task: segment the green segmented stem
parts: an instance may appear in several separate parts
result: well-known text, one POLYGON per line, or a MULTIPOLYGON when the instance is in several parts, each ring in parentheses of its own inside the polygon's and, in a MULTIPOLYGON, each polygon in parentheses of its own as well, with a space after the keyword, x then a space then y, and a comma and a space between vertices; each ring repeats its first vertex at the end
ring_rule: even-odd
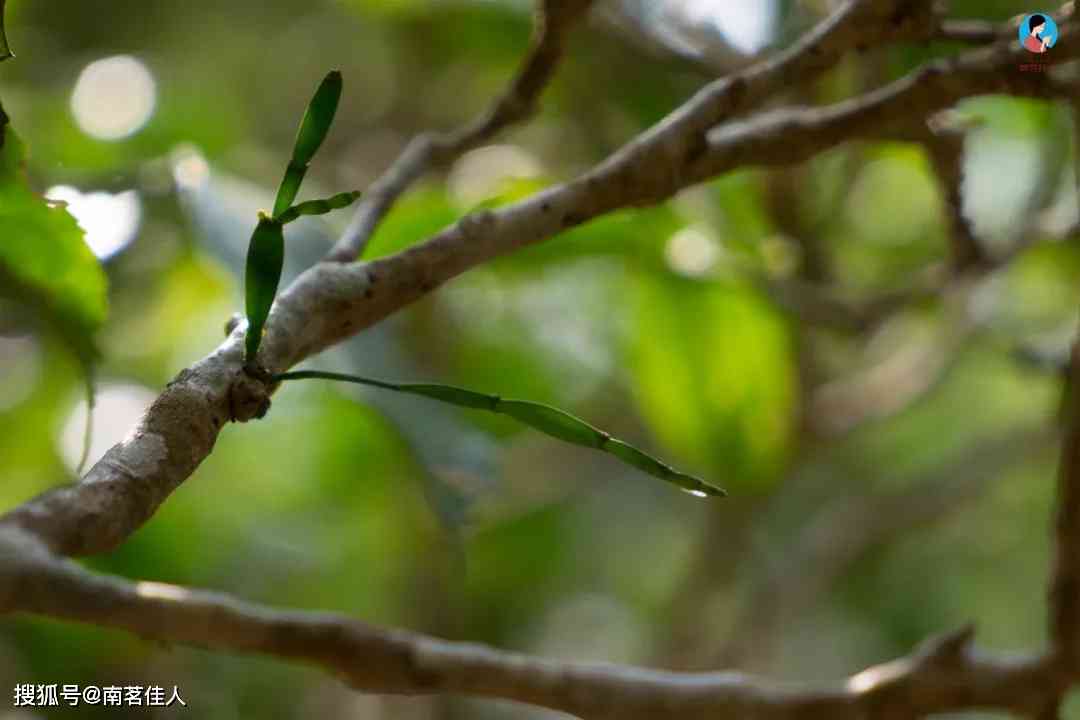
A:
POLYGON ((342 209, 350 205, 361 196, 361 191, 349 191, 332 196, 328 198, 306 201, 293 206, 276 217, 277 221, 284 225, 304 215, 322 215, 337 209, 342 209))
POLYGON ((274 381, 309 379, 324 379, 365 385, 425 397, 457 406, 507 415, 526 425, 565 442, 605 452, 638 469, 699 497, 727 495, 725 491, 695 477, 675 470, 661 461, 570 414, 556 408, 534 402, 507 399, 454 386, 418 383, 396 383, 353 375, 310 370, 288 372, 272 376, 274 381))
POLYGON ((287 167, 277 193, 272 213, 273 217, 277 219, 286 212, 298 193, 308 168, 308 165, 297 166, 290 163, 287 167))

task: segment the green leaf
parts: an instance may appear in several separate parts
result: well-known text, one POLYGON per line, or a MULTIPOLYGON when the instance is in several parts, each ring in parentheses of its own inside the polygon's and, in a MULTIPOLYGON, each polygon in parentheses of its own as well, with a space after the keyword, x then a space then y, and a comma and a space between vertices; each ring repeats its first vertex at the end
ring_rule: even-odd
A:
MULTIPOLYGON (((8 124, 9 119, 0 106, 0 287, 16 300, 38 311, 71 349, 83 369, 88 407, 82 454, 77 470, 80 474, 88 457, 94 401, 93 363, 100 357, 92 336, 103 324, 107 311, 107 279, 97 259, 84 241, 84 233, 75 220, 63 207, 53 207, 29 188, 24 171, 25 149, 8 124)), ((3 0, 0 0, 0 51, 6 51, 2 22, 3 0)))
POLYGON ((0 108, 0 288, 10 292, 16 301, 23 302, 42 312, 43 317, 55 327, 84 364, 92 362, 98 355, 92 336, 103 324, 107 311, 107 281, 99 262, 84 241, 82 230, 65 208, 51 205, 29 187, 24 172, 24 146, 7 123, 0 108))
POLYGON ((273 217, 277 218, 291 206, 298 192, 309 163, 327 136, 339 103, 343 85, 341 73, 335 70, 326 75, 311 100, 300 125, 294 145, 293 155, 281 184, 274 204, 273 217))
POLYGON ((514 400, 499 400, 496 406, 496 411, 514 418, 523 423, 553 437, 569 443, 591 448, 602 448, 610 438, 607 434, 579 419, 561 410, 533 402, 514 400))
POLYGON ((278 289, 284 261, 284 242, 282 225, 260 212, 260 217, 249 244, 246 262, 245 287, 246 310, 248 322, 245 339, 245 358, 248 363, 254 363, 262 338, 265 324, 278 289))
POLYGON ((634 467, 673 484, 697 496, 717 496, 726 494, 723 490, 690 475, 676 471, 659 460, 564 411, 537 403, 519 400, 506 400, 499 397, 452 386, 433 384, 402 384, 351 375, 318 371, 295 371, 274 375, 274 380, 324 379, 366 385, 408 394, 419 395, 457 406, 488 411, 507 415, 546 434, 569 443, 606 452, 634 467))
POLYGON ((313 97, 302 120, 295 142, 292 163, 296 165, 305 165, 309 163, 321 145, 328 133, 338 106, 343 86, 341 71, 333 70, 325 76, 313 97))
POLYGON ((498 398, 481 393, 453 386, 433 384, 389 384, 377 385, 385 389, 399 390, 467 408, 489 410, 494 410, 494 402, 498 398))
POLYGON ((11 50, 7 40, 4 22, 5 6, 7 0, 0 0, 0 61, 14 57, 14 54, 11 50))

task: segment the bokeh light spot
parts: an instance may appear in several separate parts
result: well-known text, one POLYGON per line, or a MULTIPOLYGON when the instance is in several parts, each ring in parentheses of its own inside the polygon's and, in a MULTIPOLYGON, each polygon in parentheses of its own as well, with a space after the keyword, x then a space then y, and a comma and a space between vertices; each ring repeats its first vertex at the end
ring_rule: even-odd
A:
POLYGON ((453 166, 448 177, 449 192, 459 207, 470 208, 499 194, 510 180, 536 178, 542 174, 542 166, 538 159, 518 146, 504 144, 481 147, 464 154, 453 166))
POLYGON ((148 122, 153 113, 156 102, 156 82, 145 64, 132 56, 122 55, 105 58, 91 63, 80 72, 71 97, 71 109, 77 124, 87 134, 100 140, 118 140, 134 134, 148 122))
POLYGON ((692 277, 702 276, 709 272, 720 258, 720 248, 710 236, 701 230, 690 227, 681 230, 672 235, 665 248, 665 256, 670 267, 681 274, 692 277))
POLYGON ((126 247, 135 238, 141 218, 141 203, 137 191, 130 190, 115 194, 104 192, 83 193, 74 187, 59 185, 48 189, 44 195, 48 200, 65 202, 68 211, 76 220, 85 233, 84 240, 98 258, 105 259, 126 247))

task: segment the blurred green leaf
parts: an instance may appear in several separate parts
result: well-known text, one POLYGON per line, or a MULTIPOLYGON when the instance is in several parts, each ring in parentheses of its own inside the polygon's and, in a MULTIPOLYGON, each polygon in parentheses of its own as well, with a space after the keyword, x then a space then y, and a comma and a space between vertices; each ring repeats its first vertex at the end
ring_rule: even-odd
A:
POLYGON ((1068 326, 1075 314, 1080 286, 1080 250, 1075 243, 1044 243, 1031 248, 1022 254, 1003 272, 1000 282, 1001 298, 997 300, 997 323, 999 328, 1008 328, 1019 335, 1034 336, 1040 332, 1052 332, 1056 329, 1068 326))
POLYGON ((2 284, 20 301, 27 301, 44 312, 45 318, 56 327, 81 360, 87 364, 98 356, 92 334, 103 325, 107 310, 107 281, 101 266, 83 239, 83 232, 74 219, 63 207, 53 207, 28 186, 24 169, 25 148, 11 128, 0 124, 0 207, 0 227, 3 233, 0 243, 0 273, 6 281, 2 284))
POLYGON ((33 129, 34 145, 34 168, 52 170, 57 180, 77 185, 87 182, 99 182, 105 173, 128 172, 139 163, 156 159, 168 154, 179 144, 195 146, 208 158, 219 159, 245 137, 251 124, 251 108, 241 103, 238 97, 213 84, 198 85, 192 80, 183 77, 170 85, 168 94, 162 95, 150 121, 141 131, 120 141, 104 141, 87 134, 77 125, 69 108, 70 94, 42 89, 33 105, 29 107, 23 125, 26 130, 33 129), (214 107, 214 113, 192 111, 200 107, 214 107))
POLYGON ((1014 136, 1037 137, 1050 131, 1055 123, 1067 125, 1067 120, 1063 122, 1059 116, 1065 111, 1042 99, 1017 97, 1001 95, 983 95, 966 99, 958 103, 958 109, 965 113, 978 118, 983 124, 983 128, 992 130, 1003 135, 1014 136))
POLYGON ((796 393, 796 379, 790 335, 783 318, 748 284, 692 281, 665 273, 641 273, 634 295, 637 325, 626 366, 632 369, 636 395, 644 417, 664 444, 691 465, 722 474, 730 485, 749 487, 766 485, 782 464, 789 441, 796 393))
POLYGON ((82 449, 76 472, 81 472, 88 458, 90 446, 92 409, 95 401, 92 366, 99 354, 92 335, 103 325, 107 309, 107 282, 101 266, 83 239, 83 231, 66 209, 53 207, 31 190, 25 180, 24 159, 25 151, 0 108, 0 229, 9 234, 0 243, 0 276, 17 300, 30 302, 39 309, 76 355, 83 368, 88 409, 82 449))
POLYGON ((773 234, 775 230, 767 208, 762 190, 763 174, 759 171, 745 170, 727 174, 711 182, 709 188, 722 215, 722 230, 725 246, 744 255, 752 256, 761 252, 762 240, 773 234))
POLYGON ((686 225, 686 221, 667 204, 649 208, 620 209, 565 232, 545 242, 530 245, 506 257, 496 260, 491 266, 502 272, 518 271, 532 277, 540 265, 560 263, 579 258, 600 256, 631 257, 643 261, 662 265, 666 241, 676 232, 686 225))
POLYGON ((391 212, 379 226, 368 244, 364 259, 369 260, 390 255, 434 234, 459 218, 463 214, 454 207, 444 190, 440 188, 429 187, 412 192, 398 201, 391 212))
POLYGON ((469 615, 476 627, 470 628, 473 637, 488 637, 494 640, 520 633, 521 627, 551 602, 565 581, 563 577, 568 559, 575 554, 574 531, 563 506, 554 504, 537 508, 487 529, 470 539, 468 550, 469 573, 467 577, 469 602, 477 606, 469 615))
POLYGON ((867 162, 860 170, 844 199, 844 212, 832 228, 834 245, 838 248, 838 273, 851 284, 865 286, 907 284, 911 274, 946 254, 946 229, 942 201, 935 176, 925 152, 920 148, 909 144, 889 143, 877 147, 867 155, 867 162))
POLYGON ((6 0, 0 0, 0 61, 14 56, 7 41, 4 20, 5 8, 6 0))
POLYGON ((649 474, 673 484, 695 495, 702 496, 725 495, 724 491, 697 478, 677 471, 656 459, 622 441, 617 439, 564 411, 534 402, 508 399, 447 385, 410 383, 393 383, 358 376, 318 371, 294 371, 275 376, 274 380, 322 379, 347 382, 377 387, 397 392, 422 396, 461 407, 484 410, 507 415, 550 436, 569 443, 606 452, 649 474))

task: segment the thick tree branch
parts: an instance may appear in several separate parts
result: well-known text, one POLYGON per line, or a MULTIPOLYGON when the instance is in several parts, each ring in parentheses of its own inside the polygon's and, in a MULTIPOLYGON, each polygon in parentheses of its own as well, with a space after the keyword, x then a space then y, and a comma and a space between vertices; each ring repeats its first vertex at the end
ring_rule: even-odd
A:
POLYGON ((399 197, 417 180, 432 168, 446 164, 465 152, 487 141, 507 127, 525 119, 535 111, 540 95, 552 77, 562 55, 568 31, 588 10, 594 0, 540 0, 537 4, 533 44, 517 73, 507 89, 486 112, 470 123, 448 133, 425 133, 413 139, 389 169, 366 190, 350 224, 343 236, 327 255, 327 261, 352 262, 360 256, 378 225, 399 197))
POLYGON ((556 662, 464 643, 449 642, 414 633, 380 629, 337 614, 278 610, 247 603, 225 595, 148 582, 131 582, 92 574, 70 561, 57 559, 31 537, 6 527, 0 533, 0 608, 9 612, 29 612, 131 631, 147 638, 219 650, 263 654, 317 664, 358 689, 371 692, 413 694, 460 693, 507 699, 558 710, 592 720, 721 719, 761 720, 807 718, 911 717, 972 707, 998 708, 1029 714, 1045 706, 1054 693, 1046 658, 991 655, 973 648, 970 628, 929 642, 912 655, 864 670, 836 689, 814 690, 780 685, 739 673, 682 674, 611 665, 556 662))

